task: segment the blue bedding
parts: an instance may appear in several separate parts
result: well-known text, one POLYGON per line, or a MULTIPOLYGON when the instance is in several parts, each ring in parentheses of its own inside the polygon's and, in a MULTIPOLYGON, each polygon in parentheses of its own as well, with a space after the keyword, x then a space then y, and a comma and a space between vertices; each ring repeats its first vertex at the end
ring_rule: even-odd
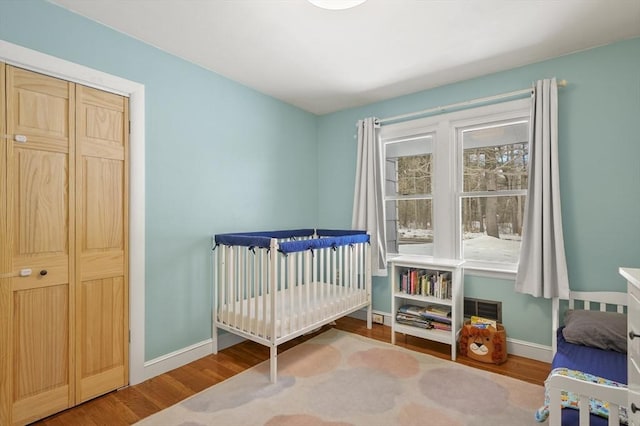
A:
MULTIPOLYGON (((577 370, 626 384, 628 383, 627 376, 627 354, 569 343, 564 339, 561 327, 557 332, 557 351, 552 363, 552 369, 562 367, 577 370)), ((562 411, 562 426, 579 425, 579 411, 573 409, 565 408, 562 411)), ((608 423, 607 419, 592 414, 590 417, 591 426, 606 426, 608 423)))
POLYGON ((627 354, 569 343, 564 339, 561 328, 557 331, 557 351, 552 363, 552 369, 562 367, 581 371, 622 383, 627 384, 627 354))

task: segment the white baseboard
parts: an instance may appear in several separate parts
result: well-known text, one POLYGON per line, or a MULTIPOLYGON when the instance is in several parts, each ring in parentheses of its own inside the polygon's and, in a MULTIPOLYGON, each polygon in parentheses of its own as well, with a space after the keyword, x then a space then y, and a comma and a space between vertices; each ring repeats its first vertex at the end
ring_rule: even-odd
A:
MULTIPOLYGON (((367 310, 365 309, 361 309, 361 310, 354 312, 347 316, 365 321, 367 320, 366 313, 367 315, 367 310)), ((384 324, 382 324, 390 327, 391 326, 391 322, 390 315, 387 313, 381 311, 373 310, 372 311, 373 314, 378 314, 382 316, 384 320, 384 324)))
MULTIPOLYGON (((552 350, 551 346, 547 346, 511 338, 507 337, 507 350, 509 354, 520 356, 544 362, 550 363, 552 359, 552 350)), ((389 313, 374 310, 373 313, 382 315, 384 319, 384 325, 391 326, 391 317, 389 313)), ((366 310, 361 310, 348 316, 366 321, 366 310)))
POLYGON ((552 350, 551 346, 547 346, 515 339, 507 337, 507 353, 528 358, 544 362, 551 363, 552 359, 552 350))
MULTIPOLYGON (((213 346, 212 339, 208 339, 197 343, 162 356, 144 363, 144 380, 146 380, 180 367, 201 358, 213 354, 213 346)), ((223 333, 218 338, 219 347, 218 351, 234 345, 243 341, 244 339, 236 335, 229 333, 223 333)))

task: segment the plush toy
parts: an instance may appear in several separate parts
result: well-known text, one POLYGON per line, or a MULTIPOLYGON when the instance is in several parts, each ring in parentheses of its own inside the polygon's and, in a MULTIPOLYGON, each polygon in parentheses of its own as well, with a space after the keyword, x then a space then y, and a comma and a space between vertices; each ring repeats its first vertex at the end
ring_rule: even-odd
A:
POLYGON ((507 357, 506 346, 506 333, 503 326, 499 324, 497 330, 492 325, 485 328, 477 327, 470 324, 465 324, 462 329, 460 339, 460 351, 461 355, 467 356, 472 359, 483 362, 499 364, 505 362, 507 357))

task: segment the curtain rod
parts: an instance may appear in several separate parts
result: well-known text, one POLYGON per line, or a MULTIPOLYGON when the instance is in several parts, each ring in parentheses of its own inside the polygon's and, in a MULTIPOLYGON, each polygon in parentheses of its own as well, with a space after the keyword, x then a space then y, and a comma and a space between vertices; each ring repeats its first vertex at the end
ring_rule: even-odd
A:
MULTIPOLYGON (((380 124, 391 121, 395 121, 407 118, 428 114, 434 112, 442 112, 449 109, 461 107, 512 97, 528 93, 532 93, 533 88, 528 88, 506 93, 465 101, 448 105, 436 107, 420 111, 379 119, 378 122, 380 124)), ((558 87, 567 87, 567 80, 560 80, 556 82, 558 87)))

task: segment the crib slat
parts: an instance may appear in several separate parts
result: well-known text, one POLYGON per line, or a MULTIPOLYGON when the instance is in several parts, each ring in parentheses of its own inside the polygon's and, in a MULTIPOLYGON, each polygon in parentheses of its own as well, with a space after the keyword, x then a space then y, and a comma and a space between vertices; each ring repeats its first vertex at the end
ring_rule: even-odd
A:
POLYGON ((297 260, 296 264, 297 268, 296 281, 296 292, 297 298, 295 307, 293 307, 297 320, 297 329, 301 329, 304 325, 303 317, 304 307, 304 298, 303 300, 304 292, 303 280, 304 276, 304 253, 299 251, 296 255, 297 260))
POLYGON ((227 318, 226 323, 231 325, 232 315, 234 310, 235 304, 233 290, 233 284, 235 277, 233 271, 233 267, 234 261, 233 257, 234 249, 233 247, 229 247, 228 255, 228 259, 227 266, 228 264, 227 279, 226 287, 227 289, 227 318))
POLYGON ((337 260, 338 276, 337 285, 338 297, 336 307, 337 311, 338 310, 342 309, 342 302, 344 289, 343 285, 344 279, 344 272, 342 263, 343 259, 343 248, 344 247, 340 246, 337 251, 337 260))
POLYGON ((231 314, 230 323, 236 326, 238 322, 237 321, 237 277, 236 264, 238 260, 237 257, 238 248, 234 246, 232 249, 231 261, 230 263, 232 268, 231 271, 231 277, 230 286, 231 284, 230 293, 232 298, 231 303, 231 314))
POLYGON ((258 330, 258 334, 266 338, 268 334, 267 333, 267 306, 268 296, 267 298, 268 290, 268 285, 269 284, 265 285, 268 281, 267 263, 266 252, 265 248, 260 250, 261 266, 260 287, 260 291, 262 303, 262 309, 261 314, 258 318, 258 324, 262 325, 262 330, 258 330))
POLYGON ((251 253, 252 263, 251 261, 252 269, 252 275, 250 297, 249 301, 253 300, 253 308, 250 314, 250 333, 258 335, 258 329, 257 331, 259 317, 258 313, 259 299, 259 269, 259 256, 254 252, 251 253))
POLYGON ((589 425, 590 405, 588 397, 581 395, 579 397, 579 425, 589 425))
POLYGON ((295 252, 296 262, 296 281, 294 287, 296 291, 297 297, 297 301, 295 306, 292 305, 292 313, 296 312, 297 325, 297 329, 303 328, 302 317, 302 310, 303 302, 302 297, 303 289, 302 285, 303 281, 303 258, 304 256, 302 252, 295 252))
POLYGON ((324 282, 325 270, 325 254, 327 250, 328 249, 324 248, 319 250, 319 266, 318 264, 319 270, 319 282, 324 282))
POLYGON ((314 259, 312 263, 312 282, 314 287, 313 300, 316 305, 316 309, 315 310, 316 314, 313 318, 313 321, 320 321, 322 317, 322 313, 320 309, 322 306, 319 294, 318 293, 319 282, 318 279, 318 269, 317 265, 320 260, 319 258, 321 250, 317 250, 314 256, 318 256, 318 259, 314 259))
POLYGON ((229 247, 227 251, 227 280, 225 284, 227 295, 226 300, 227 304, 226 315, 226 323, 229 324, 231 323, 231 317, 233 310, 234 305, 233 294, 233 283, 234 279, 233 270, 233 247, 229 247))
POLYGON ((278 313, 280 319, 282 323, 282 335, 288 334, 292 326, 291 309, 293 305, 293 300, 294 296, 293 289, 293 284, 295 275, 295 271, 293 259, 294 258, 287 254, 286 269, 286 273, 283 271, 284 280, 283 285, 283 289, 281 289, 287 296, 288 300, 285 306, 284 304, 278 313), (286 323, 287 327, 285 330, 285 323, 286 323), (287 323, 286 319, 290 319, 287 323))
MULTIPOLYGON (((362 282, 361 284, 362 276, 362 258, 361 254, 362 250, 362 245, 358 243, 355 247, 355 262, 354 262, 356 270, 355 273, 355 278, 356 282, 355 286, 359 295, 363 294, 359 291, 362 289, 362 282)), ((362 297, 360 296, 358 300, 358 303, 362 302, 362 297)))
POLYGON ((611 403, 609 405, 609 409, 608 426, 615 426, 620 424, 619 421, 619 406, 615 404, 611 403))
POLYGON ((334 310, 334 305, 337 295, 337 273, 338 275, 337 268, 337 249, 333 250, 331 254, 330 269, 332 275, 331 282, 332 301, 331 314, 334 310))
POLYGON ((272 239, 270 244, 269 257, 269 292, 270 314, 268 323, 270 328, 264 336, 270 338, 271 342, 275 341, 276 331, 276 323, 275 314, 278 304, 277 296, 278 278, 278 270, 276 245, 272 239))
POLYGON ((219 273, 220 275, 218 285, 219 296, 218 301, 218 305, 217 318, 219 322, 224 323, 226 318, 223 318, 223 312, 221 308, 226 304, 225 293, 226 284, 227 280, 226 273, 227 264, 226 255, 226 247, 221 245, 219 255, 219 273))
MULTIPOLYGON (((280 310, 273 312, 274 317, 274 321, 278 321, 278 319, 282 319, 279 324, 280 331, 280 335, 284 335, 284 320, 286 313, 285 311, 286 307, 285 295, 286 293, 286 280, 288 275, 286 265, 286 257, 282 257, 281 263, 280 278, 280 285, 279 292, 281 295, 281 299, 280 310)), ((277 336, 277 334, 273 336, 274 340, 277 336)))
POLYGON ((313 322, 313 316, 314 312, 311 308, 310 301, 311 301, 310 297, 311 279, 311 259, 312 253, 309 249, 303 253, 305 253, 305 291, 306 299, 305 301, 306 305, 306 309, 304 309, 305 323, 305 327, 313 322))
POLYGON ((239 302, 240 326, 240 330, 246 331, 245 320, 246 317, 245 312, 246 288, 247 251, 240 246, 238 256, 239 254, 238 289, 239 302))

